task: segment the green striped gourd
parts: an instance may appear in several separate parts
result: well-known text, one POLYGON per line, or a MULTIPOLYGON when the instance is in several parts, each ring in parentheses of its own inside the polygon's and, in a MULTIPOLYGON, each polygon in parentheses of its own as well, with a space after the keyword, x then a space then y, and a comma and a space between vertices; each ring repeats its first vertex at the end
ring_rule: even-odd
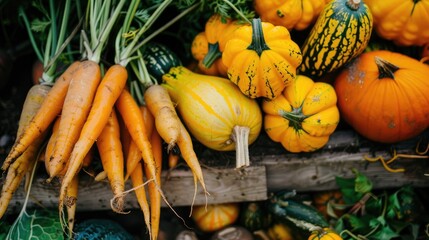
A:
POLYGON ((306 75, 314 79, 317 79, 336 70, 364 51, 370 39, 373 26, 373 17, 367 5, 361 0, 333 0, 328 3, 320 14, 315 24, 301 48, 303 57, 302 64, 298 67, 299 74, 306 75))

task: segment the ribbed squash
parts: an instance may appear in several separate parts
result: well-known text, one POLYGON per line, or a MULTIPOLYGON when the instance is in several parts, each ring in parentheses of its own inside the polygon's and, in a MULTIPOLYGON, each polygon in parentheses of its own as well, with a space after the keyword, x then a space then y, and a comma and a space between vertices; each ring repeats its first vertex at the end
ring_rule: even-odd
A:
POLYGON ((428 12, 429 8, 429 0, 391 0, 387 1, 373 0, 365 0, 365 1, 372 13, 374 18, 374 28, 378 35, 386 39, 392 40, 398 45, 406 46, 415 45, 421 46, 424 44, 429 42, 429 32, 428 30, 429 16, 428 12))
POLYGON ((153 78, 160 84, 162 80, 162 76, 172 67, 178 66, 182 65, 182 63, 178 56, 173 51, 163 44, 161 44, 156 42, 152 42, 145 45, 143 51, 143 58, 145 62, 148 71, 153 78))
POLYGON ((342 240, 343 238, 337 233, 333 230, 329 228, 322 228, 320 229, 314 230, 308 238, 308 240, 342 240))
POLYGON ((269 137, 276 142, 280 142, 287 151, 294 152, 309 152, 317 150, 323 147, 328 141, 330 136, 336 128, 339 122, 339 111, 336 105, 337 99, 334 88, 330 84, 322 82, 315 82, 306 76, 298 75, 295 81, 292 81, 291 85, 285 88, 282 94, 272 100, 263 100, 262 105, 264 116, 264 128, 269 137))
POLYGON ((340 68, 364 51, 370 39, 373 25, 373 19, 371 13, 362 0, 333 0, 324 7, 312 29, 301 48, 303 57, 302 63, 298 69, 299 74, 306 75, 316 80, 323 75, 330 73, 340 68))
POLYGON ((258 14, 262 21, 269 22, 275 25, 285 26, 288 30, 296 29, 294 30, 303 30, 309 27, 316 20, 320 13, 323 9, 325 4, 331 0, 287 0, 283 1, 273 0, 253 0, 254 8, 257 14, 258 14))
POLYGON ((429 125, 429 66, 415 59, 399 53, 380 50, 362 54, 340 72, 334 83, 338 98, 338 105, 342 118, 359 133, 370 140, 385 143, 394 143, 415 137, 426 129, 429 125))
POLYGON ((199 228, 201 230, 205 232, 211 232, 215 231, 232 224, 238 219, 240 211, 240 207, 238 203, 224 203, 220 204, 208 204, 206 209, 205 205, 194 206, 191 216, 195 223, 199 228))
POLYGON ((301 62, 302 58, 300 48, 291 38, 289 31, 284 26, 276 26, 267 22, 261 22, 261 18, 253 19, 251 26, 243 26, 236 30, 232 38, 227 42, 222 57, 223 63, 228 67, 228 78, 239 87, 242 93, 251 98, 255 98, 262 97, 272 99, 280 95, 283 90, 296 76, 296 69, 301 62))
POLYGON ((242 208, 240 212, 240 224, 247 229, 252 232, 259 230, 266 229, 271 223, 271 216, 264 205, 266 203, 264 202, 245 202, 247 203, 242 203, 242 208))
POLYGON ((233 32, 239 27, 243 25, 236 20, 226 18, 222 18, 219 14, 214 14, 207 20, 204 31, 196 35, 193 40, 191 47, 192 56, 199 62, 198 66, 201 71, 206 74, 227 77, 227 68, 223 63, 221 57, 226 43, 231 37, 233 32))
POLYGON ((163 76, 163 85, 168 91, 185 125, 191 134, 201 143, 207 147, 219 151, 228 151, 235 150, 236 154, 237 168, 249 164, 249 158, 248 145, 252 144, 258 136, 262 127, 262 113, 258 104, 255 99, 251 99, 243 95, 237 87, 232 82, 225 78, 194 73, 184 67, 171 68, 168 73, 163 76))

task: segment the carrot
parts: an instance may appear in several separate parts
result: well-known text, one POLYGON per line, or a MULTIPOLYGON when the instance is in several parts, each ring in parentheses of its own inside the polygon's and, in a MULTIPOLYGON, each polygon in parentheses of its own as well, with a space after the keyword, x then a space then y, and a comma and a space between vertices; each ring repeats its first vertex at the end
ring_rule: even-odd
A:
MULTIPOLYGON (((161 195, 156 186, 154 182, 148 182, 148 192, 150 200, 151 225, 153 239, 157 239, 159 231, 160 220, 161 208, 161 195)), ((162 140, 156 129, 152 132, 150 140, 152 144, 153 153, 155 161, 156 171, 156 179, 159 184, 161 184, 162 162, 163 155, 162 146, 162 140)), ((145 175, 149 174, 150 170, 147 165, 144 165, 145 175)))
POLYGON ((144 216, 144 220, 147 227, 150 239, 152 239, 151 224, 151 214, 148 201, 146 196, 146 192, 144 186, 144 179, 142 163, 138 162, 136 167, 134 169, 130 175, 132 183, 136 196, 138 202, 142 211, 144 216))
POLYGON ((173 148, 173 150, 168 153, 168 166, 170 170, 174 169, 177 165, 180 158, 180 153, 176 153, 173 148))
POLYGON ((186 129, 184 125, 182 123, 180 124, 181 128, 181 133, 178 140, 177 144, 180 150, 182 158, 183 158, 191 170, 194 176, 194 187, 195 185, 194 199, 195 199, 197 188, 197 182, 199 181, 202 186, 207 197, 208 193, 205 184, 201 167, 199 161, 193 148, 192 138, 191 137, 189 133, 186 129))
POLYGON ((114 201, 112 207, 115 212, 122 212, 124 203, 123 193, 125 188, 124 179, 124 161, 121 141, 120 140, 120 130, 118 121, 115 109, 112 108, 109 118, 97 140, 96 143, 100 156, 103 168, 106 174, 114 195, 114 201))
MULTIPOLYGON (((58 116, 53 125, 52 128, 51 134, 49 138, 45 148, 44 159, 45 169, 48 175, 52 174, 51 173, 51 164, 49 164, 49 160, 51 156, 53 151, 56 138, 58 134, 60 124, 61 116, 62 115, 58 116)), ((48 182, 50 182, 49 180, 48 178, 48 182)))
MULTIPOLYGON (((133 171, 139 161, 141 161, 142 157, 140 149, 139 149, 135 143, 133 141, 129 147, 129 151, 127 151, 131 154, 136 154, 136 152, 140 154, 140 157, 136 156, 135 156, 131 158, 127 158, 127 163, 126 161, 127 169, 127 173, 124 179, 128 179, 129 176, 133 171)), ((140 110, 142 114, 144 123, 146 128, 147 136, 151 136, 152 133, 154 128, 154 119, 152 115, 146 106, 140 106, 140 110)), ((125 131, 128 132, 128 130, 125 131)))
POLYGON ((180 120, 176 112, 175 108, 167 90, 163 87, 159 85, 152 85, 147 88, 144 94, 144 98, 146 105, 149 109, 155 118, 156 129, 164 141, 168 144, 167 151, 168 153, 175 146, 178 138, 180 134, 180 120))
POLYGON ((56 81, 53 86, 49 91, 41 106, 28 125, 22 132, 17 139, 2 166, 2 170, 6 170, 10 164, 26 150, 36 138, 37 138, 49 127, 56 117, 61 111, 67 91, 70 82, 74 73, 81 63, 75 60, 61 75, 56 81))
POLYGON ((131 141, 128 148, 126 162, 126 169, 127 169, 125 177, 125 181, 128 180, 128 179, 134 171, 134 170, 138 165, 140 162, 142 158, 142 154, 140 150, 133 140, 131 140, 131 141))
POLYGON ((116 102, 116 107, 123 119, 132 139, 136 144, 141 151, 143 160, 145 164, 147 164, 150 170, 148 177, 154 180, 157 185, 158 185, 156 178, 156 169, 155 162, 152 151, 152 147, 147 134, 147 130, 145 126, 144 120, 138 105, 134 98, 132 96, 127 89, 123 89, 122 93, 116 102))
POLYGON ((62 180, 59 198, 59 209, 61 214, 64 204, 64 200, 67 190, 67 189, 73 178, 78 172, 85 157, 90 150, 95 141, 101 133, 104 127, 108 121, 114 105, 125 86, 128 76, 126 68, 120 65, 116 64, 110 67, 102 79, 93 100, 92 106, 86 121, 81 131, 79 138, 74 147, 70 156, 69 163, 66 173, 62 180))
POLYGON ((63 170, 70 156, 71 151, 79 136, 79 134, 90 110, 93 99, 96 91, 101 79, 100 65, 92 60, 87 60, 82 62, 72 78, 66 95, 61 113, 61 119, 57 137, 56 136, 53 152, 48 161, 50 172, 49 170, 50 179, 54 178, 63 170))
POLYGON ((78 195, 79 175, 76 175, 73 179, 70 185, 67 189, 66 202, 67 200, 67 213, 68 231, 69 229, 68 236, 72 236, 75 220, 76 208, 77 203, 76 203, 78 195))

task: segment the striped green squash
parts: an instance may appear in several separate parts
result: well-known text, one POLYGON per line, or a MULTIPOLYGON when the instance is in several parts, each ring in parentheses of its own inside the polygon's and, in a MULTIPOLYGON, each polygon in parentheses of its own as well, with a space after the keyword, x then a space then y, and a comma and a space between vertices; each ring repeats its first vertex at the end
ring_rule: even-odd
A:
POLYGON ((182 65, 180 58, 169 48, 162 44, 154 42, 150 42, 144 46, 143 54, 143 58, 145 62, 147 70, 152 77, 157 80, 158 84, 162 82, 162 76, 170 70, 170 68, 182 65))
POLYGON ((361 0, 333 0, 328 3, 320 14, 315 24, 301 48, 302 50, 303 60, 298 69, 299 74, 306 75, 314 79, 321 77, 338 69, 347 63, 352 59, 364 51, 370 39, 373 26, 373 17, 367 5, 361 0))

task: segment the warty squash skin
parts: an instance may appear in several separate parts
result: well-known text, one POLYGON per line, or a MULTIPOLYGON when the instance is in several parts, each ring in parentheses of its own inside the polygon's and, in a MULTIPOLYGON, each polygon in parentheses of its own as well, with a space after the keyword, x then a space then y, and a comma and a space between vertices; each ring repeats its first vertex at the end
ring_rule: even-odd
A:
POLYGON ((309 26, 315 22, 318 16, 323 9, 324 5, 331 0, 287 0, 283 1, 273 0, 254 0, 253 2, 255 10, 263 22, 269 22, 275 25, 283 26, 290 30, 306 30, 309 26))
POLYGON ((262 127, 262 112, 256 100, 245 97, 232 82, 225 78, 195 73, 184 67, 180 66, 169 69, 168 73, 163 75, 163 85, 168 91, 185 125, 192 135, 201 143, 207 147, 219 151, 230 151, 235 150, 237 154, 237 167, 241 167, 243 158, 247 159, 246 165, 248 165, 248 145, 252 144, 259 135, 262 127))
POLYGON ((424 131, 429 125, 429 83, 428 79, 429 73, 429 66, 415 59, 399 53, 383 50, 378 50, 362 54, 339 73, 334 84, 338 98, 338 106, 343 119, 360 134, 370 140, 383 143, 394 143, 415 137, 424 131))
POLYGON ((303 59, 301 64, 298 69, 299 74, 308 76, 313 79, 317 79, 340 68, 364 51, 370 39, 373 26, 373 20, 371 12, 362 0, 333 0, 326 4, 312 28, 303 45, 301 46, 303 59))
POLYGON ((263 100, 262 105, 264 116, 264 128, 269 137, 276 142, 280 142, 286 150, 296 153, 299 152, 311 152, 322 148, 328 141, 331 134, 335 131, 340 119, 339 111, 336 105, 337 101, 336 93, 334 89, 330 84, 321 82, 315 82, 311 79, 302 75, 298 75, 295 81, 289 86, 284 89, 283 93, 273 100, 263 100))
POLYGON ((261 22, 261 18, 253 19, 251 26, 242 26, 234 32, 233 36, 226 44, 222 57, 223 63, 228 67, 228 77, 232 82, 238 86, 242 93, 250 98, 255 98, 262 97, 270 99, 277 97, 290 82, 296 78, 296 69, 301 63, 302 57, 300 48, 291 38, 290 32, 284 26, 276 26, 268 22, 261 22))
POLYGON ((378 35, 386 39, 391 40, 398 45, 403 46, 409 46, 414 45, 421 46, 429 42, 429 33, 428 29, 429 17, 428 11, 429 7, 429 0, 391 0, 387 1, 373 0, 365 0, 365 1, 372 13, 374 18, 374 28, 378 35))

